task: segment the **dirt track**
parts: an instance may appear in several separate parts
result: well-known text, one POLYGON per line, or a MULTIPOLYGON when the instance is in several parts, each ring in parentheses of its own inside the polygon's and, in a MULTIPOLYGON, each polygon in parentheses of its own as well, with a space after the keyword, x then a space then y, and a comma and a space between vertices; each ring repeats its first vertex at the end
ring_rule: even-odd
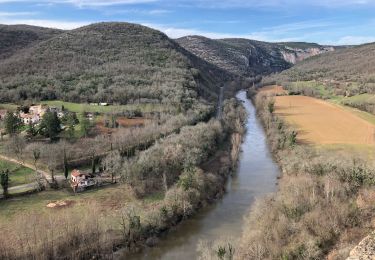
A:
POLYGON ((296 127, 298 131, 298 140, 302 142, 316 144, 350 144, 371 145, 375 144, 375 126, 352 113, 340 107, 321 100, 304 96, 279 96, 274 98, 276 99, 275 113, 282 117, 288 122, 296 127))

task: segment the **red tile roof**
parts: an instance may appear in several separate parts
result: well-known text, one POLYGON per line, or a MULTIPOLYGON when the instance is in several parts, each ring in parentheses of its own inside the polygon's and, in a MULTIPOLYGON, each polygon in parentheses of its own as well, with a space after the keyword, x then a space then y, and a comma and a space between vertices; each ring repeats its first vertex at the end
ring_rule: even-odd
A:
POLYGON ((86 175, 82 173, 78 170, 73 170, 71 174, 71 176, 77 177, 81 175, 86 175))

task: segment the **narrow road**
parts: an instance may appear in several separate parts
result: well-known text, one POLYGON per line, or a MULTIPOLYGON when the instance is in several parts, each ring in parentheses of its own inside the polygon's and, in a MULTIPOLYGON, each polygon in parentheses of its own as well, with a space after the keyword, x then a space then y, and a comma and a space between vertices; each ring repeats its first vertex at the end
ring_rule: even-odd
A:
POLYGON ((221 119, 222 118, 222 114, 223 100, 224 90, 224 86, 222 86, 221 88, 220 86, 220 91, 218 103, 217 108, 217 113, 216 117, 217 119, 221 119))
MULTIPOLYGON (((4 160, 21 165, 22 166, 29 168, 35 171, 36 170, 34 166, 28 163, 19 161, 19 160, 3 155, 0 155, 0 159, 4 160)), ((52 182, 52 177, 48 172, 38 169, 38 173, 40 173, 49 183, 52 182)), ((55 176, 55 180, 57 178, 60 178, 60 176, 55 176)))
MULTIPOLYGON (((8 188, 8 192, 10 195, 15 194, 17 194, 30 191, 34 191, 38 189, 39 187, 38 183, 37 182, 33 182, 31 183, 25 184, 12 187, 8 188)), ((0 186, 0 198, 3 198, 3 190, 0 186)))

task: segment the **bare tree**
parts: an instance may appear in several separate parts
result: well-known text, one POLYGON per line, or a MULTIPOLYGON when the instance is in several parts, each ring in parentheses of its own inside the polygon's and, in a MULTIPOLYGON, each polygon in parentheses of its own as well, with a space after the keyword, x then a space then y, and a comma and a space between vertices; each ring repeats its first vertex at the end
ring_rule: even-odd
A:
POLYGON ((38 170, 38 162, 41 156, 41 145, 36 143, 31 143, 27 148, 27 150, 31 155, 33 159, 33 163, 35 170, 35 180, 38 184, 38 186, 40 190, 43 189, 43 179, 42 175, 38 170))
POLYGON ((102 145, 102 143, 103 139, 99 137, 93 140, 91 139, 86 139, 86 143, 87 149, 91 162, 92 174, 95 174, 96 172, 96 168, 98 160, 98 156, 100 152, 103 152, 102 145))
POLYGON ((23 154, 26 144, 25 139, 20 136, 16 134, 12 136, 7 144, 7 149, 9 153, 15 155, 19 161, 23 161, 23 154))
POLYGON ((47 165, 49 172, 50 170, 52 181, 52 186, 57 188, 56 184, 57 185, 55 177, 55 173, 56 169, 63 161, 63 146, 62 148, 60 144, 53 144, 48 146, 48 149, 45 149, 43 155, 45 158, 47 165))
POLYGON ((115 151, 110 152, 105 158, 102 163, 104 170, 111 174, 112 182, 112 183, 115 182, 116 184, 116 176, 119 172, 121 168, 122 164, 122 159, 120 155, 119 151, 115 150, 115 151))

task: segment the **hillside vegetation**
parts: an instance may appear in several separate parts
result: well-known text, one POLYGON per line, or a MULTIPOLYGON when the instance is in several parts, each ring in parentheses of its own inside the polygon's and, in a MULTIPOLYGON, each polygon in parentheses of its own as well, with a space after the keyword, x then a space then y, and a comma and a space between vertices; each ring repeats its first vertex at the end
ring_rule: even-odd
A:
POLYGON ((87 102, 98 101, 125 103, 163 103, 182 104, 188 107, 199 96, 216 100, 218 89, 217 85, 229 75, 225 72, 187 52, 161 32, 139 25, 124 23, 99 23, 62 33, 52 38, 20 51, 8 58, 0 61, 0 102, 8 102, 31 99, 41 99, 45 100, 58 99, 76 102, 87 102))
POLYGON ((374 60, 375 54, 375 43, 362 45, 353 47, 341 48, 334 52, 310 58, 279 74, 273 75, 264 79, 263 84, 277 83, 285 88, 293 95, 305 95, 325 99, 329 99, 333 102, 352 107, 374 114, 375 110, 375 64, 374 60))
POLYGON ((338 88, 351 91, 355 94, 362 93, 374 93, 375 85, 375 43, 372 43, 353 47, 342 49, 329 53, 310 58, 304 61, 274 77, 277 81, 284 82, 313 81, 311 80, 322 82, 331 88, 338 88))
POLYGON ((308 43, 270 43, 245 39, 222 39, 216 40, 210 39, 200 36, 188 36, 177 39, 177 42, 186 49, 205 60, 214 64, 221 68, 227 70, 236 75, 248 77, 253 77, 257 75, 265 75, 270 73, 279 72, 289 68, 296 62, 317 54, 333 50, 331 47, 308 43))
POLYGON ((32 26, 26 25, 0 25, 0 60, 9 57, 16 52, 21 49, 32 45, 48 39, 57 35, 64 32, 62 30, 52 29, 32 26))

